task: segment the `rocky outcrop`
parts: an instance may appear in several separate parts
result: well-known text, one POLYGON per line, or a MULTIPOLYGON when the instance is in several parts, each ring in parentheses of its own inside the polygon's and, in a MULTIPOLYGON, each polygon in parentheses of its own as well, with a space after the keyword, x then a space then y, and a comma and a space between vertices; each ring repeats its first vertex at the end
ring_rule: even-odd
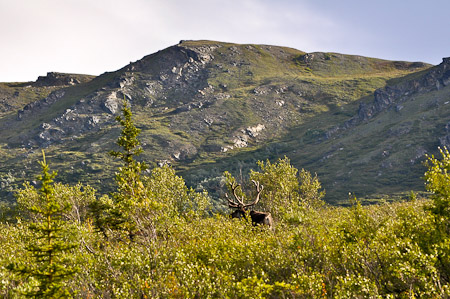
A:
POLYGON ((197 153, 197 148, 191 144, 177 144, 175 143, 171 149, 169 149, 172 153, 172 158, 177 161, 184 161, 193 159, 197 153))
POLYGON ((430 69, 424 75, 393 85, 389 85, 383 88, 377 89, 374 93, 374 99, 372 103, 361 103, 356 115, 344 123, 343 125, 332 128, 325 133, 326 139, 330 138, 337 133, 359 124, 362 122, 370 120, 381 112, 388 109, 395 109, 398 113, 403 109, 403 105, 401 103, 405 101, 415 94, 429 92, 434 90, 438 90, 449 85, 450 85, 450 58, 443 58, 443 62, 440 64, 430 69))
POLYGON ((92 132, 96 131, 105 125, 113 121, 113 116, 102 112, 100 107, 94 109, 95 113, 90 113, 82 108, 78 102, 77 104, 68 109, 61 115, 53 119, 49 123, 44 123, 38 128, 37 133, 33 133, 34 137, 28 141, 28 146, 32 146, 47 147, 55 143, 59 143, 76 138, 88 132, 92 132))
POLYGON ((398 105, 409 96, 416 93, 427 92, 447 86, 450 84, 450 58, 443 58, 443 62, 439 66, 434 67, 421 77, 405 81, 399 84, 392 86, 387 86, 381 89, 377 89, 374 94, 374 100, 372 104, 361 104, 359 108, 357 118, 361 121, 367 120, 371 118, 382 111, 395 105, 397 110, 401 110, 402 105, 398 105))
MULTIPOLYGON (((31 131, 21 138, 24 146, 38 146, 45 147, 54 143, 62 142, 67 139, 72 139, 88 132, 97 130, 114 121, 114 115, 119 114, 123 99, 134 103, 135 99, 139 99, 139 105, 163 110, 176 107, 174 113, 187 112, 193 109, 203 109, 208 107, 218 100, 213 88, 206 82, 207 75, 204 71, 205 67, 214 57, 211 53, 220 45, 190 46, 179 44, 130 64, 116 73, 106 73, 109 82, 97 90, 86 95, 51 120, 47 120, 45 125, 31 131), (138 73, 139 79, 135 80, 138 73)), ((17 120, 22 121, 29 115, 45 114, 46 109, 65 98, 65 89, 60 89, 53 92, 46 98, 30 103, 17 112, 17 120)), ((50 72, 33 83, 37 86, 63 86, 74 85, 82 83, 83 76, 57 73, 50 72)), ((173 154, 181 160, 186 159, 195 154, 193 148, 180 150, 173 154)))
POLYGON ((225 146, 220 148, 220 151, 225 152, 226 152, 235 148, 243 148, 248 146, 250 141, 257 141, 257 137, 262 134, 262 133, 266 128, 264 124, 258 124, 255 126, 245 128, 247 129, 242 129, 239 133, 232 137, 232 141, 233 145, 231 145, 225 146))
POLYGON ((26 105, 24 108, 18 111, 17 118, 18 120, 22 120, 25 116, 37 111, 45 108, 48 107, 64 97, 66 91, 62 90, 57 90, 53 92, 49 95, 49 96, 41 100, 36 101, 26 105))
POLYGON ((101 103, 101 107, 108 113, 114 115, 118 113, 120 105, 121 105, 120 101, 121 101, 117 96, 117 92, 113 92, 107 96, 105 100, 101 103))
MULTIPOLYGON (((214 57, 211 53, 220 45, 189 46, 182 43, 146 57, 123 68, 116 73, 106 73, 105 76, 109 77, 108 83, 97 90, 86 95, 51 120, 47 120, 45 126, 40 126, 22 138, 24 145, 45 147, 52 144, 75 138, 89 132, 93 132, 114 121, 114 115, 119 114, 123 98, 135 104, 135 99, 139 99, 139 105, 163 111, 169 108, 175 108, 173 113, 189 112, 193 109, 204 109, 212 105, 219 99, 214 90, 207 82, 207 75, 204 71, 206 66, 214 57)), ((64 98, 65 94, 64 88, 52 93, 44 99, 28 104, 18 112, 17 119, 22 122, 27 115, 44 114, 46 109, 64 98)), ((74 75, 56 73, 52 72, 38 79, 34 84, 38 86, 67 86, 82 83, 82 77, 78 78, 74 75)), ((190 146, 182 149, 178 148, 178 152, 174 152, 173 157, 178 160, 188 159, 196 153, 190 146)))
POLYGON ((151 75, 150 79, 153 81, 158 81, 162 83, 164 87, 170 86, 178 88, 183 87, 190 89, 194 87, 198 90, 203 88, 208 85, 197 85, 203 83, 202 77, 206 76, 202 72, 207 64, 214 59, 213 51, 221 45, 190 46, 180 43, 179 45, 173 46, 163 51, 144 57, 143 59, 129 65, 126 69, 127 72, 138 72, 151 75), (159 57, 155 61, 155 56, 159 57), (155 74, 155 69, 159 70, 155 74))
MULTIPOLYGON (((25 147, 32 147, 36 146, 43 147, 47 147, 52 144, 64 142, 66 140, 71 140, 88 132, 93 132, 114 121, 114 116, 120 111, 123 95, 115 91, 103 90, 91 94, 79 100, 54 118, 47 121, 37 128, 20 137, 25 147)), ((22 109, 18 111, 17 120, 23 122, 29 118, 40 114, 45 115, 52 105, 56 104, 60 101, 65 101, 65 91, 61 89, 51 93, 49 96, 41 100, 33 102, 27 105, 22 109)))
POLYGON ((37 87, 50 86, 70 86, 75 85, 86 82, 90 80, 90 76, 84 76, 80 75, 68 74, 53 72, 48 72, 46 76, 39 76, 36 82, 32 84, 37 87))
POLYGON ((206 100, 204 101, 198 101, 186 104, 179 107, 174 110, 176 111, 172 112, 176 114, 178 113, 191 111, 192 109, 196 109, 207 108, 211 106, 214 102, 215 101, 210 100, 206 100))
POLYGON ((261 124, 259 124, 253 127, 248 127, 245 131, 245 133, 249 136, 254 138, 258 136, 265 128, 265 125, 261 124))

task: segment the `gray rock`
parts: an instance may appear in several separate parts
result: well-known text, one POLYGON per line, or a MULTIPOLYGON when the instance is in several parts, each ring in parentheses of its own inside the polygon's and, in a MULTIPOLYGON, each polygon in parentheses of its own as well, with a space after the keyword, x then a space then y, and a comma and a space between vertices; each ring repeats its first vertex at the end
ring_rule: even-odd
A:
POLYGON ((47 86, 59 86, 74 85, 82 83, 75 75, 53 72, 48 72, 46 76, 39 76, 37 80, 33 85, 36 86, 40 87, 47 86))
POLYGON ((108 96, 104 102, 103 101, 102 108, 108 113, 114 115, 119 111, 119 99, 117 98, 117 94, 115 91, 108 96))

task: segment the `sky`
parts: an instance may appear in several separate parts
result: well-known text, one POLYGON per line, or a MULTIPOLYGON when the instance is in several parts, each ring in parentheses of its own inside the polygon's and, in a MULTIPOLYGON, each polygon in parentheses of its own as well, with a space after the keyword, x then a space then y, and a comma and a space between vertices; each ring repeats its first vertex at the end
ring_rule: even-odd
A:
POLYGON ((51 71, 97 75, 118 69, 145 56, 176 44, 181 40, 213 40, 226 42, 274 45, 291 47, 307 52, 323 51, 374 57, 392 60, 417 61, 439 64, 443 57, 450 57, 450 0, 444 0, 213 0, 12 0, 0 0, 0 82, 16 82, 33 81, 51 71))

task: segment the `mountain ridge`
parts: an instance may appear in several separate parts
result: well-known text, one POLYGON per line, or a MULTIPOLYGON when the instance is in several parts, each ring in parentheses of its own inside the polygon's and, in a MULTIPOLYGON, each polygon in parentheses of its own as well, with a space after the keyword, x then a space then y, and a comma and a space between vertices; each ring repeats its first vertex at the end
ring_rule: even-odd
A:
MULTIPOLYGON (((343 191, 334 192, 336 179, 339 175, 326 170, 326 163, 342 146, 331 139, 348 138, 349 131, 365 126, 384 113, 376 103, 388 96, 391 86, 405 86, 402 92, 411 87, 406 82, 413 77, 422 78, 439 67, 417 62, 399 62, 335 53, 307 53, 290 48, 265 45, 243 45, 210 41, 181 41, 179 44, 146 56, 114 72, 109 72, 71 86, 45 87, 48 94, 19 108, 15 107, 0 119, 0 126, 13 129, 0 133, 0 142, 3 155, 1 172, 13 171, 19 181, 27 178, 27 174, 19 174, 13 167, 30 171, 38 148, 45 148, 62 170, 62 177, 71 181, 81 180, 98 186, 111 175, 114 162, 104 154, 113 146, 119 130, 113 118, 119 113, 123 97, 130 102, 138 127, 142 129, 143 157, 146 161, 170 163, 194 186, 217 190, 224 160, 235 172, 255 167, 255 159, 275 159, 286 154, 296 167, 304 167, 319 174, 319 178, 323 179, 331 202, 341 202, 343 191), (307 152, 298 153, 299 146, 307 152)), ((437 93, 446 99, 448 87, 444 70, 440 90, 424 89, 419 94, 437 93)), ((349 187, 355 186, 359 194, 361 188, 352 183, 349 187)), ((363 158, 354 153, 356 161, 363 158)), ((343 167, 350 162, 343 159, 343 167)), ((377 161, 370 161, 369 165, 376 165, 377 161)), ((444 140, 446 135, 435 137, 444 140)), ((366 195, 378 193, 369 191, 366 195)), ((433 152, 430 147, 426 152, 433 152)))

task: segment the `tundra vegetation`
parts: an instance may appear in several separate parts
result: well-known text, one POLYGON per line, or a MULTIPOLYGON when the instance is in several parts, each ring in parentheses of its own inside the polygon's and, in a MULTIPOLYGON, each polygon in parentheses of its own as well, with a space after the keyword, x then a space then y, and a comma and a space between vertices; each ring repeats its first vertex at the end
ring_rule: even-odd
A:
POLYGON ((254 201, 254 209, 272 214, 273 229, 262 226, 254 227, 250 221, 229 217, 229 211, 212 211, 208 194, 188 188, 183 179, 168 165, 147 170, 145 164, 136 159, 140 151, 138 138, 139 130, 132 125, 130 108, 125 104, 118 120, 124 129, 118 143, 121 149, 110 153, 123 162, 116 174, 116 192, 106 195, 99 194, 92 187, 80 184, 72 186, 53 181, 56 175, 51 173, 44 155, 39 187, 28 183, 16 191, 17 205, 2 204, 0 231, 0 296, 7 298, 33 297, 38 298, 258 298, 449 298, 450 291, 450 154, 446 148, 441 150, 442 158, 428 157, 428 170, 425 174, 426 186, 431 195, 429 199, 419 198, 412 193, 409 201, 363 206, 351 195, 349 207, 335 207, 324 204, 320 182, 316 176, 303 169, 299 171, 292 166, 288 158, 257 163, 258 169, 249 173, 249 179, 239 183, 245 188, 238 188, 237 179, 227 172, 222 176, 224 189, 244 203, 254 201))

